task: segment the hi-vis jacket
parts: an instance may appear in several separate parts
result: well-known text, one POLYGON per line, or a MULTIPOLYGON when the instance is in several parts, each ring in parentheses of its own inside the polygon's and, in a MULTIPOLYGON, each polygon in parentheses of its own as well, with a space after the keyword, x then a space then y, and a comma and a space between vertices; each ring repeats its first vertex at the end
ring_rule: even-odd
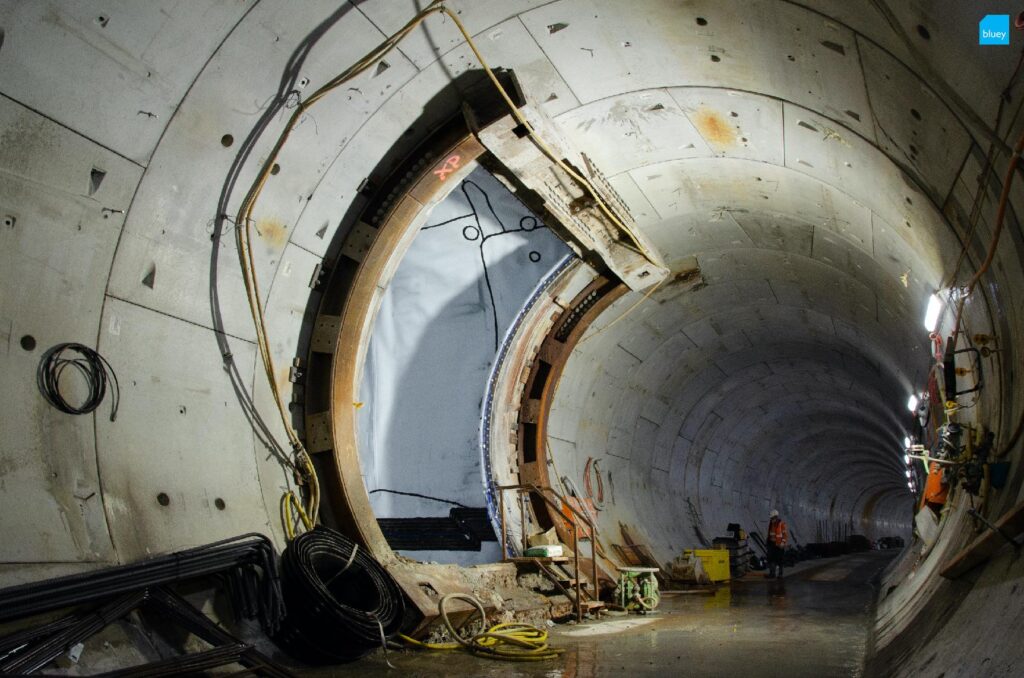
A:
POLYGON ((778 518, 774 518, 769 522, 768 531, 768 542, 777 546, 782 547, 786 546, 788 537, 788 531, 785 522, 778 518))

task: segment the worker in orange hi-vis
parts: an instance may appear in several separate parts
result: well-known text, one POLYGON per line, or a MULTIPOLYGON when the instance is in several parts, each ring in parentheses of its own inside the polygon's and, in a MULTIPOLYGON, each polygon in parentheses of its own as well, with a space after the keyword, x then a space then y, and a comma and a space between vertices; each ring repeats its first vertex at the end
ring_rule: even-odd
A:
POLYGON ((767 547, 768 573, 767 578, 783 578, 783 561, 785 548, 788 540, 788 530, 785 522, 781 520, 777 510, 771 510, 767 534, 767 547))
POLYGON ((929 507, 938 517, 947 500, 949 491, 949 485, 947 481, 941 464, 932 460, 929 467, 929 473, 926 482, 924 492, 922 498, 922 504, 929 507))

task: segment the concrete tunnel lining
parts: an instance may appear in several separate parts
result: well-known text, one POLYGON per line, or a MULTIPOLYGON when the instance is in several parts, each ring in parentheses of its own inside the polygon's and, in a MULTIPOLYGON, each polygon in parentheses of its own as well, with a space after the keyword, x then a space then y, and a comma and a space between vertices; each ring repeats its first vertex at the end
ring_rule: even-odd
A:
MULTIPOLYGON (((606 458, 617 501, 602 512, 602 533, 616 534, 620 519, 645 536, 661 561, 696 542, 685 497, 695 499, 704 535, 719 534, 727 521, 756 525, 770 505, 780 505, 803 540, 813 539, 826 520, 881 535, 907 530, 909 496, 901 469, 906 395, 925 386, 930 346, 920 322, 928 294, 945 282, 957 258, 988 143, 987 123, 1013 65, 1002 51, 973 49, 976 17, 957 3, 891 7, 909 42, 878 13, 841 2, 649 3, 641 13, 614 2, 484 2, 459 7, 492 63, 512 68, 571 140, 591 154, 676 271, 697 263, 705 288, 661 291, 603 331, 641 296, 629 293, 597 317, 569 359, 552 403, 549 430, 554 465, 579 482, 586 457, 606 458)), ((0 68, 3 202, 16 221, 0 269, 5 291, 0 317, 11 319, 9 336, 32 335, 44 347, 71 336, 98 346, 130 384, 120 420, 61 419, 30 397, 12 399, 0 507, 8 536, 0 570, 10 582, 118 562, 198 543, 193 525, 207 526, 200 542, 257 529, 284 543, 276 509, 280 491, 294 485, 263 440, 284 435, 272 417, 254 432, 247 410, 271 412, 274 404, 261 375, 230 236, 216 241, 221 263, 210 267, 211 234, 232 232, 216 212, 238 147, 252 142, 236 186, 243 186, 281 124, 272 116, 263 134, 245 142, 287 74, 290 86, 323 82, 409 18, 407 8, 378 2, 295 10, 267 0, 230 7, 213 1, 189 8, 118 7, 107 26, 96 25, 92 7, 13 3, 4 12, 0 68), (84 177, 102 169, 102 184, 88 196, 84 177), (242 384, 224 380, 225 348, 242 384), (314 35, 295 72, 285 66, 314 35), (176 478, 180 468, 203 469, 202 478, 176 478), (170 508, 152 501, 160 491, 170 494, 170 508), (211 288, 222 318, 211 318, 211 288)), ((331 263, 366 198, 357 190, 364 179, 402 155, 451 113, 473 61, 453 27, 440 21, 414 33, 382 70, 314 111, 285 150, 259 214, 257 258, 284 396, 302 401, 286 370, 306 349, 316 316, 309 280, 317 264, 331 263)), ((990 280, 967 307, 970 330, 1001 338, 976 415, 1006 440, 1022 405, 1013 374, 1023 327, 1016 299, 1024 288, 1019 262, 1024 242, 1016 215, 1024 203, 1019 184, 1011 193, 1011 215, 990 280)), ((512 353, 540 343, 547 329, 535 316, 564 308, 591 273, 568 271, 521 318, 512 353)), ((918 577, 903 579, 880 613, 901 629, 945 589, 923 575, 938 570, 932 554, 918 577)), ((499 374, 490 460, 508 466, 517 374, 499 374)), ((992 177, 965 271, 984 256, 1001 175, 992 177)), ((3 373, 6 384, 30 384, 37 356, 11 345, 3 373)), ((935 554, 950 554, 968 538, 958 509, 935 554)), ((1020 475, 1016 470, 1007 491, 992 498, 993 516, 1015 504, 1020 475)), ((513 354, 506 370, 525 367, 513 354)), ((927 651, 905 660, 921 666, 927 651)))

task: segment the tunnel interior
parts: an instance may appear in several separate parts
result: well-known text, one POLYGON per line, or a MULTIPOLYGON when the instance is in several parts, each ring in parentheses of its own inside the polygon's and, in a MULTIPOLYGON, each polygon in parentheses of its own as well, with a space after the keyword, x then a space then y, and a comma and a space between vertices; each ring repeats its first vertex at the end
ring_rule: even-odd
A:
MULTIPOLYGON (((770 510, 779 510, 798 544, 901 537, 908 546, 879 579, 867 669, 899 675, 984 654, 1010 676, 1022 649, 987 644, 1020 621, 1020 564, 1005 549, 965 578, 947 576, 952 561, 1019 509, 1022 494, 1020 357, 1024 195, 1013 145, 1021 134, 1018 42, 1012 3, 790 2, 532 0, 448 2, 473 39, 469 44, 450 15, 432 13, 356 77, 319 97, 318 88, 387 42, 426 4, 379 1, 294 5, 270 0, 121 3, 5 3, 0 18, 0 184, 3 374, 10 391, 0 452, 1 584, 12 585, 116 565, 256 531, 283 549, 301 522, 281 493, 313 508, 313 485, 324 500, 311 518, 344 531, 405 583, 419 562, 478 566, 518 554, 523 533, 559 523, 543 502, 515 504, 500 487, 528 482, 580 500, 609 547, 581 546, 606 575, 627 562, 626 547, 664 568, 685 549, 706 547, 732 523, 763 534, 770 510), (475 49, 586 162, 669 273, 660 283, 633 287, 534 205, 476 128, 508 113, 475 49), (122 393, 115 419, 105 403, 86 417, 59 412, 41 395, 37 374, 46 350, 68 340, 95 347, 116 372, 122 393), (962 460, 943 505, 923 506, 931 453, 944 452, 953 425, 965 460, 992 434, 988 456, 973 466, 962 460), (472 544, 460 549, 424 535, 473 516, 472 544), (988 15, 1007 16, 1008 45, 979 45, 979 22, 988 15), (261 187, 251 218, 237 219, 252 184, 261 187), (494 107, 473 109, 485 91, 494 107)), ((62 389, 72 401, 83 393, 72 376, 62 389)))

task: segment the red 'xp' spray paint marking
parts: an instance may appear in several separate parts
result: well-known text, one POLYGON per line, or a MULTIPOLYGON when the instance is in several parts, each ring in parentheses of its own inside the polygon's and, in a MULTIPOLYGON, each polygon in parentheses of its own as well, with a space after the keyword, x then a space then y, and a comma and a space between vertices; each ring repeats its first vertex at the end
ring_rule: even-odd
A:
POLYGON ((456 154, 448 157, 440 168, 436 169, 433 173, 438 176, 441 181, 445 181, 451 173, 455 171, 461 164, 461 156, 456 154))

